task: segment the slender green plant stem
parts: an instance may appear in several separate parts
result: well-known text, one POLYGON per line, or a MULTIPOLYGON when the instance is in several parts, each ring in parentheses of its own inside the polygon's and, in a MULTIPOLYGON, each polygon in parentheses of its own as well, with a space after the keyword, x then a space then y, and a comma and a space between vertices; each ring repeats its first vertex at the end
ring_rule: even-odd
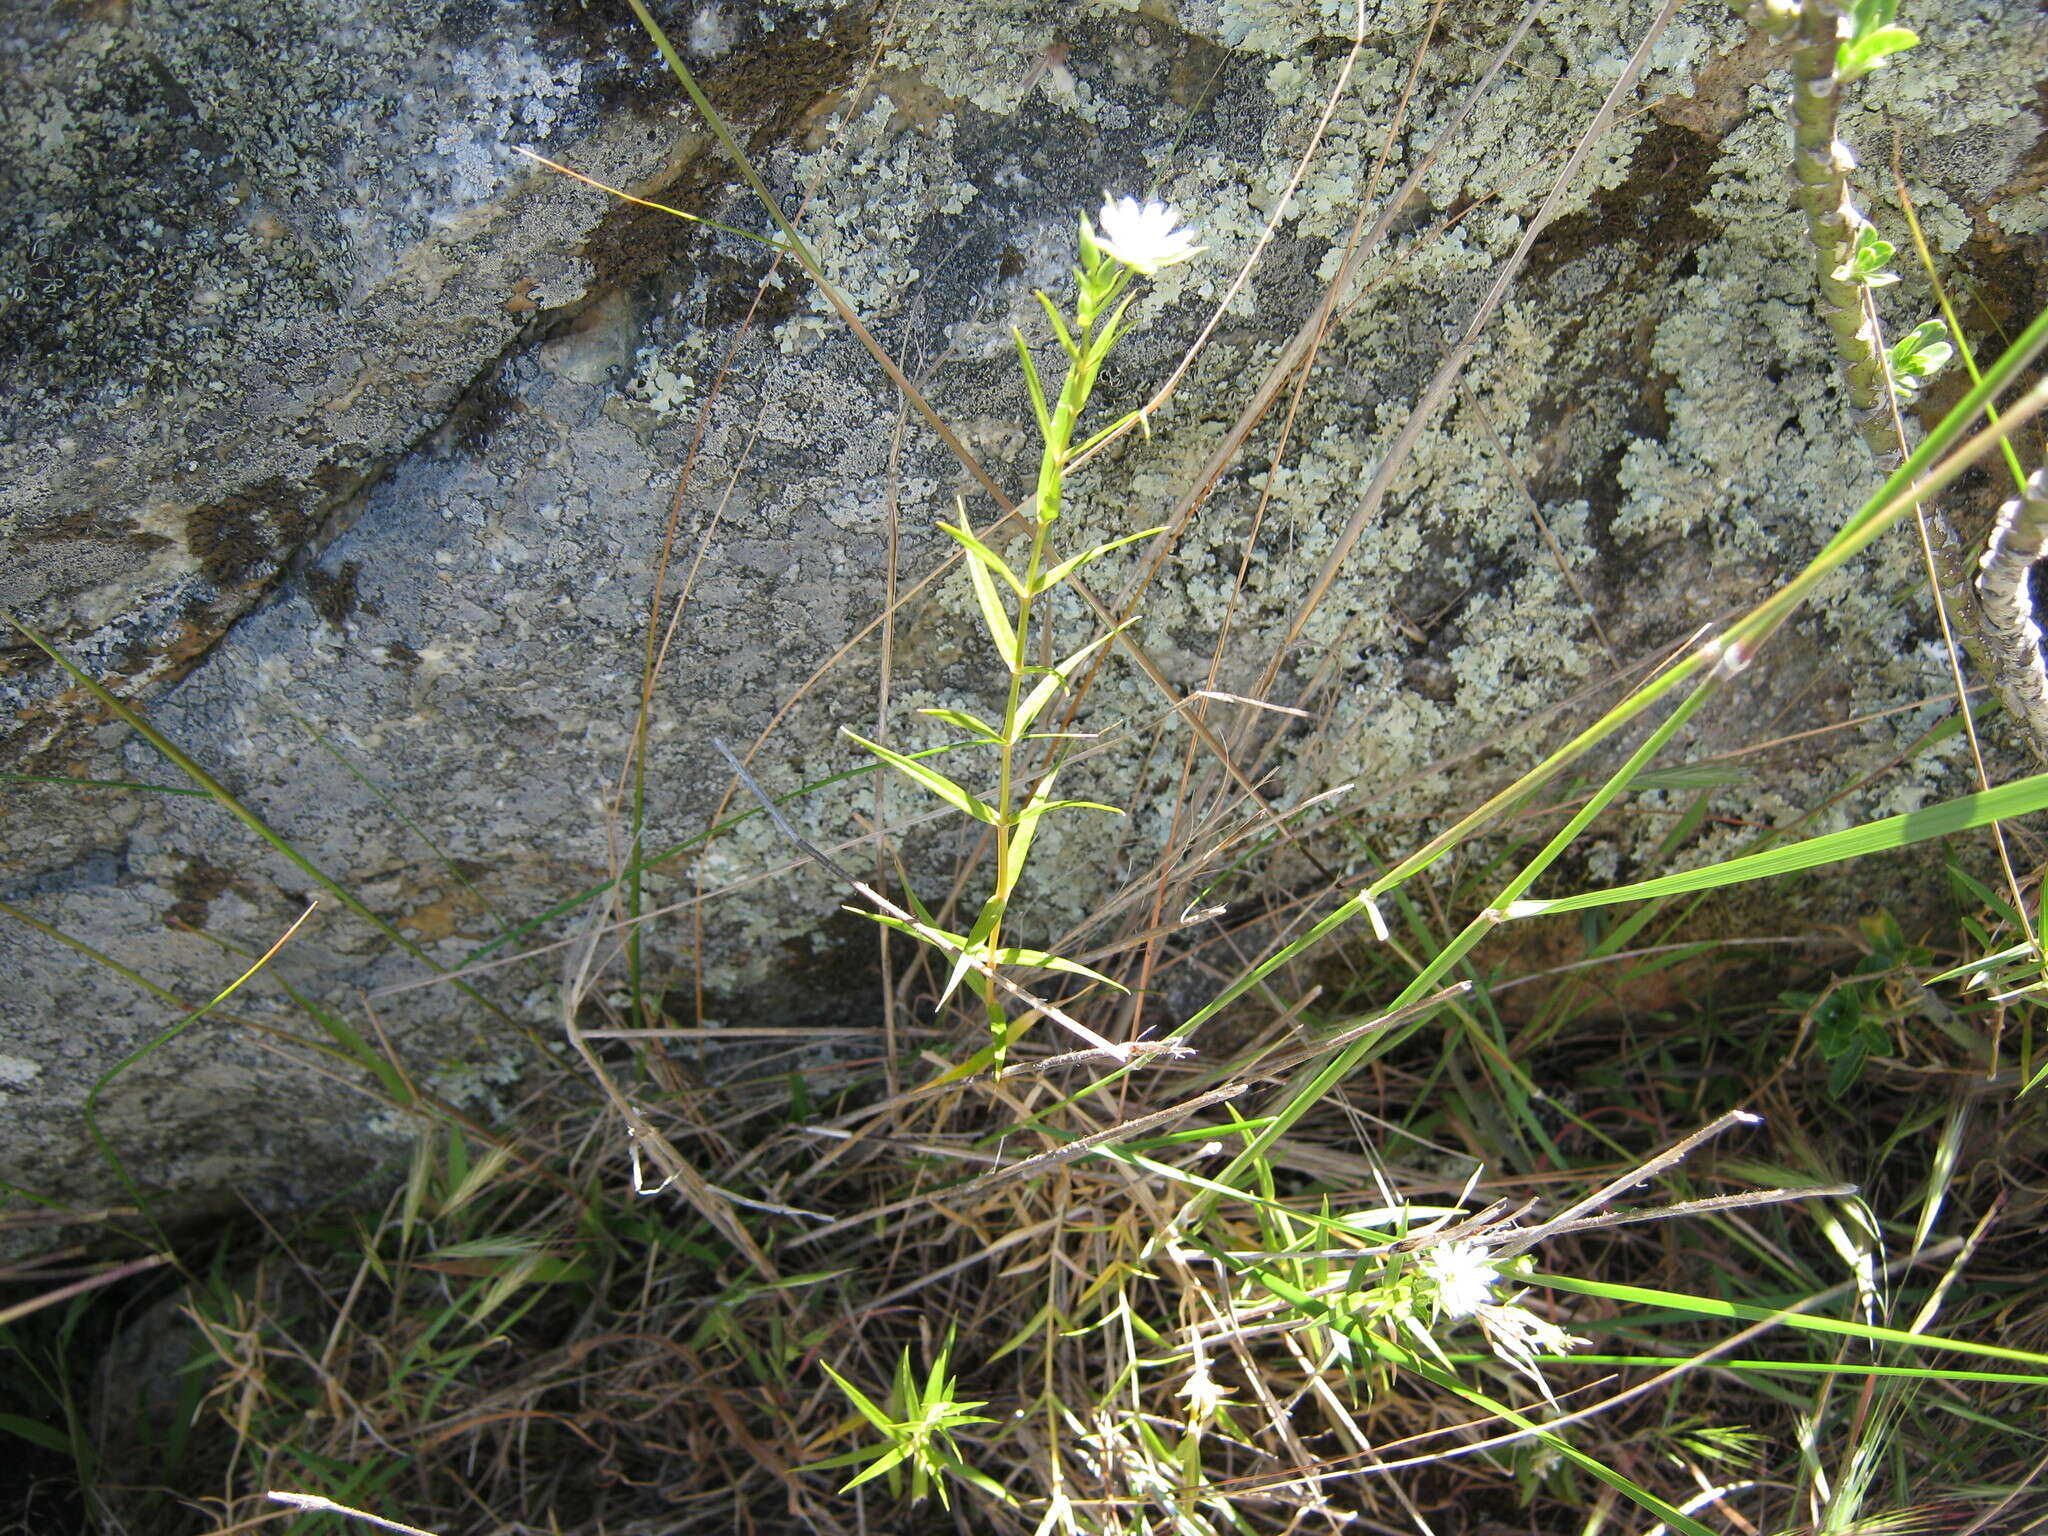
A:
MULTIPOLYGON (((1093 385, 1093 371, 1088 365, 1088 329, 1081 330, 1046 435, 1032 517, 1032 543, 1018 605, 1015 652, 1008 685, 1000 759, 996 825, 997 914, 986 941, 991 952, 1000 948, 1001 911, 1022 872, 1012 867, 1015 828, 1016 758, 1023 733, 1019 725, 1034 599, 1043 568, 1048 531, 1059 512, 1063 480, 1075 425, 1093 385)), ((992 984, 984 978, 984 992, 993 1025, 1000 1012, 992 984)))
POLYGON ((1869 223, 1852 202, 1846 176, 1855 160, 1836 134, 1842 84, 1836 74, 1841 6, 1834 0, 1804 0, 1794 30, 1792 112, 1793 168, 1798 187, 1798 204, 1807 221, 1823 318, 1833 336, 1851 399, 1852 414, 1859 433, 1882 467, 1889 471, 1899 460, 1899 448, 1890 431, 1887 382, 1874 331, 1867 324, 1861 286, 1837 274, 1847 260, 1858 229, 1869 223))
MULTIPOLYGON (((1853 202, 1848 179, 1855 155, 1836 135, 1843 79, 1838 73, 1843 13, 1839 0, 1801 0, 1796 14, 1768 10, 1758 21, 1764 31, 1794 39, 1792 98, 1793 168, 1813 250, 1820 310, 1835 343, 1857 431, 1882 469, 1891 470, 1901 457, 1900 420, 1893 406, 1893 386, 1869 285, 1855 281, 1846 265, 1869 221, 1853 202)), ((2027 569, 2040 554, 2048 508, 2034 515, 2026 489, 2006 507, 1985 553, 1985 574, 1977 577, 1969 554, 1945 508, 1929 499, 1920 508, 1934 576, 1950 624, 1981 672, 1992 679, 2009 710, 2041 756, 2048 757, 2048 680, 2025 578, 2027 569)), ((1944 296, 1941 303, 1959 343, 1963 337, 1944 296)), ((2018 475, 2010 444, 2004 450, 2018 475)))

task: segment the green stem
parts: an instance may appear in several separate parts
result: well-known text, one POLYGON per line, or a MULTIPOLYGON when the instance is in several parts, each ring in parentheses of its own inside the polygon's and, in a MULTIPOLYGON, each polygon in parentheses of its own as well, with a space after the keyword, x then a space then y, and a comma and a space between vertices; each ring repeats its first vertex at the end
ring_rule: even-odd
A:
MULTIPOLYGON (((1093 320, 1102 307, 1100 296, 1092 307, 1083 296, 1079 326, 1061 391, 1048 423, 1035 496, 1031 506, 1032 544, 1018 601, 1015 648, 1004 713, 995 824, 997 914, 985 940, 989 955, 1001 948, 1002 909, 1022 872, 1012 868, 1018 750, 1022 743, 1019 721, 1034 599, 1044 563, 1049 528, 1059 515, 1064 473, 1072 453, 1073 432, 1093 387, 1100 360, 1090 347, 1093 320)), ((993 981, 984 977, 982 991, 999 1056, 1007 1043, 1007 1018, 1001 1008, 993 981)))
MULTIPOLYGON (((1758 22, 1767 31, 1793 40, 1791 114, 1798 199, 1813 247, 1820 312, 1834 340, 1857 430, 1882 470, 1895 469, 1902 453, 1881 342, 1864 288, 1835 275, 1854 249, 1857 231, 1868 223, 1853 203, 1847 176, 1854 160, 1836 136, 1842 82, 1836 71, 1842 8, 1839 0, 1802 0, 1796 15, 1786 12, 1758 22)), ((1991 676, 2010 713, 2023 726, 2037 752, 2048 757, 2048 673, 2043 672, 2039 648, 2014 619, 1989 614, 1974 580, 1975 564, 1944 507, 1930 498, 1920 508, 1936 583, 1956 636, 1979 668, 1991 676)))

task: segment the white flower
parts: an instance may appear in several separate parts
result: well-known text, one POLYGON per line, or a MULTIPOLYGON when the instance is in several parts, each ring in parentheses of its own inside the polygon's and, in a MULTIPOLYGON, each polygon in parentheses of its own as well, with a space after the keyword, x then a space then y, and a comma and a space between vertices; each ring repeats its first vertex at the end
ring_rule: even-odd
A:
POLYGON ((1563 1355, 1588 1342, 1519 1305, 1520 1296, 1503 1305, 1481 1305, 1476 1316, 1496 1355, 1530 1379, 1552 1402, 1554 1397, 1534 1358, 1539 1354, 1563 1355))
POLYGON ((1212 1377, 1209 1373, 1205 1359, 1197 1348, 1194 1361, 1194 1367, 1186 1384, 1174 1394, 1189 1399, 1189 1414, 1192 1421, 1198 1424, 1205 1423, 1213 1417, 1219 1408, 1230 1403, 1229 1388, 1212 1377))
POLYGON ((1151 199, 1142 204, 1131 196, 1115 198, 1106 193, 1095 241, 1107 255, 1147 277, 1167 266, 1189 259, 1204 249, 1194 244, 1196 236, 1192 226, 1177 227, 1181 216, 1170 205, 1151 199))
POLYGON ((1493 1288, 1499 1281, 1498 1270, 1488 1261, 1488 1250, 1480 1244, 1463 1241, 1451 1241, 1432 1248, 1421 1258, 1419 1267, 1436 1285, 1436 1304, 1441 1313, 1454 1320, 1469 1317, 1493 1300, 1493 1288))

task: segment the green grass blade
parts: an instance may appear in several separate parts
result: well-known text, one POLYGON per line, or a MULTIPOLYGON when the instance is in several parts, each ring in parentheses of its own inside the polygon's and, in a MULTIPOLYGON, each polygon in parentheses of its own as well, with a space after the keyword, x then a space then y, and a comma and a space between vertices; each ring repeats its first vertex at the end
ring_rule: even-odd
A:
POLYGON ((191 787, 77 778, 61 775, 30 775, 14 773, 0 773, 0 783, 41 784, 63 785, 78 788, 106 788, 205 798, 208 791, 191 787))
MULTIPOLYGON (((86 1097, 82 1114, 88 1133, 120 1183, 140 1210, 156 1225, 147 1200, 97 1123, 98 1098, 120 1075, 178 1037, 241 988, 290 940, 317 908, 309 903, 306 910, 269 949, 208 1002, 190 1011, 177 1022, 119 1060, 96 1080, 86 1097)), ((165 1247, 171 1246, 166 1236, 165 1247)))
MULTIPOLYGON (((1714 1370, 1765 1374, 1809 1375, 1977 1382, 2048 1387, 2048 1375, 1875 1364, 1854 1360, 1781 1361, 1777 1360, 1717 1357, 1711 1362, 1714 1370)), ((1666 1370, 1683 1359, 1675 1356, 1574 1353, 1567 1355, 1532 1355, 1532 1364, 1561 1366, 1598 1366, 1666 1370)), ((1497 1358, 1489 1354, 1454 1353, 1447 1357, 1455 1364, 1485 1364, 1497 1358)))
POLYGON ((1549 900, 1516 900, 1504 910, 1510 919, 1578 910, 1708 890, 1759 879, 1766 879, 1896 849, 2048 808, 2048 774, 2039 774, 1987 791, 1961 796, 1926 809, 1887 818, 1786 846, 1651 880, 1549 900))
MULTIPOLYGON (((137 711, 72 662, 33 629, 10 615, 9 620, 20 633, 191 779, 231 815, 348 909, 407 953, 439 973, 445 969, 425 951, 314 864, 137 711)), ((473 1000, 502 1018, 502 1010, 459 980, 454 984, 473 1000)))
POLYGON ((1735 1302, 1657 1289, 1585 1280, 1539 1272, 1523 1277, 1527 1283, 1550 1289, 1705 1316, 1754 1322, 1770 1322, 1795 1330, 1864 1340, 1915 1350, 1942 1350, 2048 1368, 2048 1355, 2000 1346, 1837 1319, 1758 1304, 1735 1302))

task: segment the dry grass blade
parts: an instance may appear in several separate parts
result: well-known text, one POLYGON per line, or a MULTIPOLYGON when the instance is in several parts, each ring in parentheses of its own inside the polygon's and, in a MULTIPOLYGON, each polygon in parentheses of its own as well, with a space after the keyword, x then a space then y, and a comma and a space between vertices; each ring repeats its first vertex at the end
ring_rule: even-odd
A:
POLYGON ((335 1501, 320 1495, 272 1490, 265 1495, 272 1501, 305 1511, 332 1513, 406 1536, 437 1536, 434 1532, 385 1518, 335 1501))

